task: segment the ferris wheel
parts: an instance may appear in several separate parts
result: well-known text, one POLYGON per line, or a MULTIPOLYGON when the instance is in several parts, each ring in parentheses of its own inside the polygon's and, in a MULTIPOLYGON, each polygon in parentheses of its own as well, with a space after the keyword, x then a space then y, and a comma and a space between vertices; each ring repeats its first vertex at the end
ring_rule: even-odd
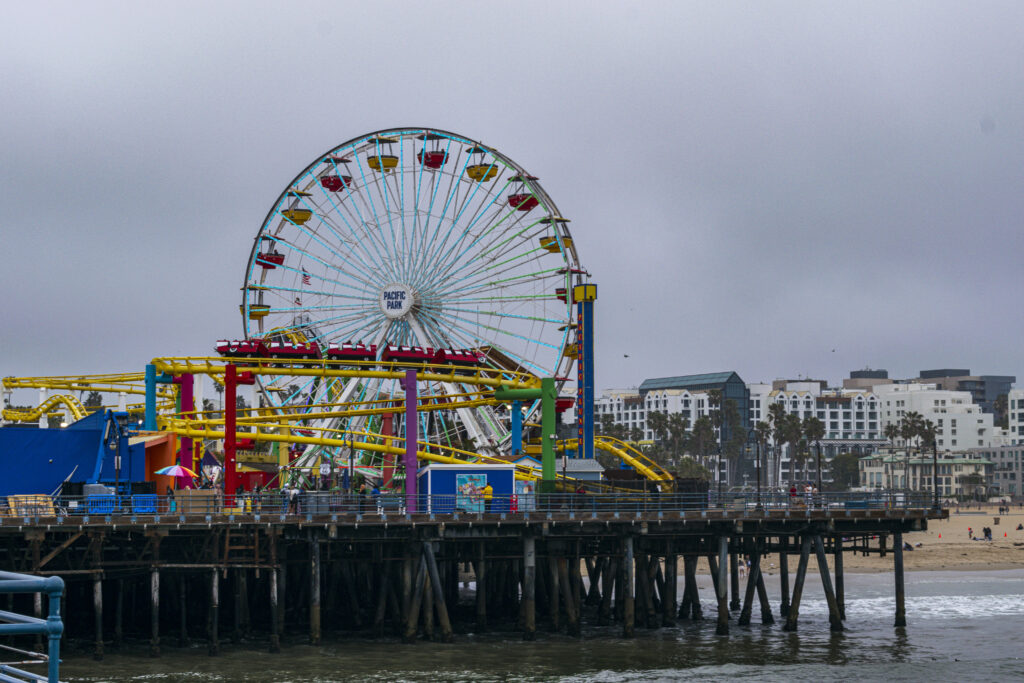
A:
MULTIPOLYGON (((388 347, 470 350, 489 367, 561 379, 570 373, 575 345, 574 313, 570 294, 583 275, 567 222, 534 176, 494 148, 457 134, 428 128, 396 128, 363 135, 330 149, 301 171, 276 199, 257 233, 247 264, 241 309, 247 338, 280 339, 327 346, 360 344, 380 355, 388 347)), ((421 438, 493 450, 507 437, 507 428, 490 409, 421 417, 421 438)), ((296 383, 263 386, 268 402, 293 405, 317 401, 354 402, 401 394, 395 380, 352 381, 335 385, 313 380, 296 383)), ((462 388, 451 383, 430 390, 455 395, 462 388)))

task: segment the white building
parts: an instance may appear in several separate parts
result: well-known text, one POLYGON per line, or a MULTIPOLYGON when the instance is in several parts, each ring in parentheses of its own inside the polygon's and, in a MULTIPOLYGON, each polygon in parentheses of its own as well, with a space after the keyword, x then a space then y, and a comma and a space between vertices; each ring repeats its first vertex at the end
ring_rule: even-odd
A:
POLYGON ((1014 445, 1024 445, 1024 389, 1012 389, 1008 394, 1008 429, 1010 442, 1014 445))
POLYGON ((639 428, 642 432, 642 440, 652 440, 656 437, 647 424, 647 416, 652 412, 663 412, 669 415, 679 414, 687 420, 688 428, 692 428, 694 421, 700 416, 709 415, 711 410, 708 400, 707 392, 692 392, 682 389, 654 389, 642 396, 637 389, 608 389, 595 400, 595 421, 600 425, 603 415, 610 415, 613 423, 625 426, 629 430, 639 428))
MULTIPOLYGON (((862 457, 859 461, 861 487, 890 490, 907 489, 913 491, 933 491, 933 453, 920 453, 915 450, 910 455, 905 451, 889 451, 862 457)), ((987 491, 991 485, 994 464, 981 452, 938 453, 938 488, 940 496, 973 496, 987 491)))
MULTIPOLYGON (((769 408, 773 403, 782 405, 786 413, 796 415, 801 421, 811 415, 822 421, 825 428, 825 435, 821 442, 823 465, 840 453, 866 454, 886 443, 882 435, 879 410, 880 402, 878 397, 870 391, 847 389, 823 389, 821 381, 791 381, 776 384, 780 389, 767 384, 747 384, 750 393, 749 416, 751 424, 768 420, 769 408)), ((769 472, 772 485, 777 481, 790 483, 804 473, 793 461, 794 444, 787 444, 775 464, 776 472, 769 472)))
MULTIPOLYGON (((934 384, 911 383, 907 384, 889 384, 876 386, 874 390, 881 402, 880 406, 882 428, 888 424, 897 424, 909 412, 917 412, 926 420, 933 422, 937 429, 937 442, 939 450, 951 451, 990 446, 1000 438, 993 425, 993 415, 982 411, 981 407, 973 403, 970 392, 938 389, 934 384)), ((903 440, 897 437, 895 446, 904 446, 903 440)))

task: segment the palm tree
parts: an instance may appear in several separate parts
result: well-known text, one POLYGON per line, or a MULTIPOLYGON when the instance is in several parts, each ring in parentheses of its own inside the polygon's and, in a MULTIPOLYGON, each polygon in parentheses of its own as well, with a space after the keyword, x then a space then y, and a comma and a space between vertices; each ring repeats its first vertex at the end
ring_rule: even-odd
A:
POLYGON ((819 492, 822 490, 821 473, 821 447, 820 440, 825 434, 825 427, 823 422, 816 417, 809 415, 803 419, 802 429, 804 436, 808 443, 814 442, 817 447, 817 485, 819 492))
POLYGON ((786 413, 783 404, 775 402, 771 404, 768 409, 768 416, 771 427, 771 433, 773 444, 773 461, 772 472, 774 481, 774 485, 779 485, 781 476, 781 447, 786 442, 782 439, 783 433, 783 424, 786 413))
POLYGON ((659 411, 653 411, 647 414, 647 426, 653 433, 654 439, 657 444, 665 440, 668 428, 668 417, 667 413, 659 411))
POLYGON ((762 468, 761 455, 765 453, 766 448, 766 444, 771 435, 771 425, 766 421, 758 421, 755 425, 754 429, 755 437, 758 447, 757 478, 758 476, 758 493, 760 493, 762 468))
POLYGON ((890 443, 890 449, 894 449, 895 445, 895 439, 899 436, 900 432, 899 426, 895 423, 889 423, 884 427, 883 432, 886 438, 890 443))
POLYGON ((797 464, 803 465, 805 463, 804 450, 804 444, 802 444, 803 433, 801 421, 797 414, 787 413, 784 418, 782 424, 784 435, 784 442, 790 443, 793 462, 791 468, 791 475, 795 475, 795 468, 797 464))
POLYGON ((701 464, 706 464, 711 447, 715 440, 714 428, 711 419, 707 416, 699 416, 695 422, 691 438, 693 448, 697 454, 701 459, 701 464))
POLYGON ((930 420, 925 420, 922 425, 920 433, 922 447, 931 446, 933 453, 932 483, 933 493, 933 507, 939 509, 937 466, 937 426, 930 420))
POLYGON ((668 416, 667 427, 671 443, 673 458, 677 459, 681 457, 686 444, 689 426, 689 420, 680 413, 674 413, 668 416))
POLYGON ((923 425, 923 417, 915 411, 909 411, 902 418, 899 426, 900 436, 904 439, 906 448, 905 457, 904 490, 910 490, 910 472, 909 467, 911 455, 912 444, 912 440, 916 438, 920 439, 921 429, 923 425))

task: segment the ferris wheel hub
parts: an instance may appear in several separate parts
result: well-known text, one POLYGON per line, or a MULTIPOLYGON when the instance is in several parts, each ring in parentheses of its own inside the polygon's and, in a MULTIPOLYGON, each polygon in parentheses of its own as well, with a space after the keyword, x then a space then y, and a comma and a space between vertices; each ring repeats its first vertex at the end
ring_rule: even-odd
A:
POLYGON ((381 310, 387 318, 393 320, 403 318, 411 311, 416 302, 415 290, 410 286, 402 283, 392 283, 387 285, 382 289, 379 300, 381 310))

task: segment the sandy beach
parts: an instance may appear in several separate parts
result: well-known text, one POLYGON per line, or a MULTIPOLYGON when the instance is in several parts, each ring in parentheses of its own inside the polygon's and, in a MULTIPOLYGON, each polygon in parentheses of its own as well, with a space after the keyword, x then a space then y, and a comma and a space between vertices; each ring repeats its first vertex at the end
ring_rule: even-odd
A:
MULTIPOLYGON (((1024 530, 1016 530, 1018 524, 1024 523, 1024 512, 1019 505, 1013 505, 1010 514, 998 515, 998 505, 990 505, 980 509, 962 510, 959 514, 952 508, 948 520, 929 522, 927 531, 906 534, 904 540, 914 545, 914 551, 904 551, 904 566, 907 571, 955 570, 991 570, 1024 568, 1024 530), (989 526, 993 533, 993 541, 970 540, 967 529, 972 528, 976 537, 981 535, 981 528, 989 526)), ((880 572, 892 570, 893 557, 890 551, 883 559, 876 553, 866 557, 858 553, 846 552, 844 556, 844 570, 855 572, 880 572)), ((765 566, 766 573, 777 574, 777 557, 771 557, 765 566)), ((796 558, 791 556, 789 564, 791 576, 795 570, 796 558)), ((815 567, 812 553, 811 567, 815 567)))

